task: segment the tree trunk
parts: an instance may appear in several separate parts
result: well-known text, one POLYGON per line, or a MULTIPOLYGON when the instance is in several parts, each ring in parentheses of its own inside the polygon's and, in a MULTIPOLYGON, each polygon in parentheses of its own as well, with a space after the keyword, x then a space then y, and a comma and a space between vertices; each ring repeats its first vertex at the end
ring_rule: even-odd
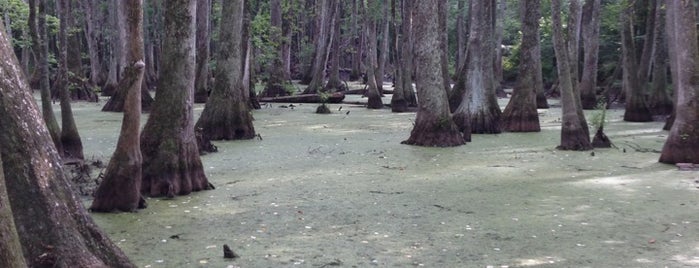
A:
MULTIPOLYGON (((128 14, 123 14, 122 11, 123 1, 117 1, 118 3, 114 6, 117 7, 115 18, 118 22, 117 25, 122 25, 123 29, 119 35, 121 39, 119 42, 115 42, 119 45, 114 48, 119 50, 117 52, 118 58, 123 58, 123 60, 117 60, 125 62, 119 64, 116 70, 118 70, 127 66, 132 66, 134 62, 127 62, 126 56, 129 52, 126 44, 127 40, 126 25, 129 23, 128 18, 128 14)), ((119 71, 119 82, 114 87, 114 92, 112 96, 105 104, 101 110, 105 112, 124 112, 126 99, 129 97, 128 90, 130 89, 130 85, 121 83, 123 79, 123 71, 119 71)), ((150 95, 146 86, 141 86, 140 91, 141 95, 140 99, 142 112, 147 112, 151 110, 154 100, 150 95)), ((141 59, 143 56, 139 56, 141 59)))
POLYGON ((216 78, 212 93, 195 127, 201 134, 200 144, 206 144, 205 148, 212 148, 208 144, 212 140, 226 140, 251 139, 255 137, 255 132, 252 121, 252 116, 244 97, 248 93, 243 86, 241 63, 243 55, 242 48, 243 6, 244 0, 236 0, 227 5, 223 6, 222 14, 219 51, 217 57, 216 78))
POLYGON ((22 249, 15 225, 11 207, 6 189, 2 160, 0 155, 0 267, 26 267, 26 263, 22 253, 22 249))
POLYGON ((29 267, 134 267, 123 253, 92 220, 83 207, 79 198, 71 191, 70 183, 63 172, 60 157, 52 143, 49 133, 42 121, 38 109, 6 35, 4 27, 0 24, 0 124, 4 130, 0 134, 0 153, 5 177, 11 174, 13 179, 5 180, 10 204, 22 204, 23 209, 13 209, 14 222, 29 267))
POLYGON ((642 84, 644 85, 650 82, 651 75, 650 71, 651 71, 652 58, 655 50, 654 46, 655 42, 655 35, 660 33, 654 30, 658 29, 654 26, 658 23, 656 20, 656 13, 660 11, 656 7, 656 0, 647 0, 644 7, 646 10, 646 21, 643 45, 640 58, 638 62, 638 72, 637 76, 642 84))
POLYGON ((210 14, 211 0, 197 0, 196 36, 196 47, 197 51, 196 56, 196 61, 195 92, 194 99, 195 103, 206 103, 209 92, 208 82, 209 78, 209 52, 210 38, 209 34, 210 30, 210 14))
POLYGON ((623 80, 622 84, 626 95, 626 101, 624 117, 624 121, 637 122, 645 122, 652 121, 652 117, 645 100, 644 92, 646 83, 641 81, 638 75, 638 70, 635 52, 636 51, 633 40, 633 26, 631 16, 633 14, 632 5, 623 11, 621 18, 621 30, 623 65, 623 80))
POLYGON ((561 8, 560 4, 561 0, 552 0, 551 5, 554 47, 557 63, 557 68, 560 86, 562 109, 562 124, 560 145, 556 149, 563 150, 588 150, 592 149, 586 120, 577 110, 582 110, 578 106, 580 102, 575 100, 580 98, 575 92, 573 88, 572 77, 569 65, 570 61, 568 61, 569 51, 566 47, 562 26, 561 17, 561 8))
POLYGON ((311 94, 322 90, 325 77, 325 69, 327 60, 328 44, 330 37, 330 32, 332 21, 333 11, 337 5, 336 1, 324 0, 320 0, 321 7, 320 8, 318 30, 318 34, 316 37, 315 47, 313 61, 311 66, 310 79, 308 82, 308 87, 304 90, 303 94, 311 94))
MULTIPOLYGON (((397 0, 392 0, 392 19, 394 26, 394 51, 395 49, 394 60, 396 65, 394 69, 394 77, 395 81, 394 86, 394 92, 391 99, 391 106, 392 112, 400 113, 408 111, 408 103, 405 97, 405 91, 403 83, 403 75, 402 71, 404 58, 403 57, 402 45, 410 40, 404 36, 406 30, 397 28, 397 0)), ((402 15, 403 20, 406 20, 405 15, 402 15)))
POLYGON ((457 72, 461 67, 465 59, 466 35, 465 25, 466 5, 466 0, 457 0, 458 4, 457 5, 458 10, 457 13, 456 24, 455 28, 456 32, 456 57, 454 66, 454 70, 457 72))
POLYGON ((351 17, 352 23, 352 35, 354 47, 354 56, 352 60, 352 70, 350 76, 350 81, 355 81, 360 79, 362 71, 361 64, 362 66, 363 41, 361 27, 359 16, 359 9, 358 5, 361 5, 361 3, 358 4, 359 0, 353 0, 352 5, 352 13, 351 17))
POLYGON ((276 46, 274 50, 276 54, 270 56, 272 59, 267 67, 268 79, 264 89, 260 95, 264 97, 286 96, 290 94, 286 89, 288 84, 285 78, 284 68, 282 56, 283 56, 282 45, 282 26, 283 21, 282 14, 282 7, 281 0, 271 0, 270 3, 271 24, 270 35, 270 43, 276 46))
MULTIPOLYGON (((494 41, 494 26, 492 22, 496 7, 495 0, 487 1, 471 1, 471 15, 470 30, 467 56, 467 63, 461 71, 461 76, 464 81, 458 81, 459 86, 463 86, 463 93, 461 103, 455 111, 455 122, 463 132, 470 126, 471 133, 488 134, 501 133, 500 122, 501 112, 497 102, 493 75, 494 41), (465 121, 470 119, 470 123, 465 121)), ((460 92, 456 88, 453 92, 460 92)))
MULTIPOLYGON (((383 105, 376 78, 374 74, 378 64, 377 53, 377 37, 376 28, 377 14, 370 12, 367 7, 364 12, 365 28, 365 36, 367 52, 366 59, 366 68, 367 86, 368 84, 367 93, 368 100, 367 109, 382 109, 383 105)), ((367 4, 371 7, 379 6, 379 0, 370 0, 367 4)))
POLYGON ((66 31, 73 26, 70 17, 69 0, 58 0, 57 10, 61 21, 59 29, 59 35, 60 47, 58 61, 59 64, 57 77, 54 86, 58 88, 60 98, 62 129, 60 137, 64 152, 63 153, 65 158, 84 159, 82 142, 77 129, 70 104, 71 100, 69 85, 69 62, 68 58, 69 46, 69 33, 66 31))
POLYGON ((520 3, 520 12, 522 23, 522 41, 520 47, 520 57, 519 74, 517 80, 517 85, 509 102, 503 113, 502 122, 504 131, 517 132, 536 132, 540 131, 539 119, 536 104, 536 70, 534 57, 538 54, 533 50, 538 48, 538 44, 537 35, 539 31, 540 5, 540 0, 527 0, 520 3))
POLYGON ((579 92, 578 86, 579 82, 579 58, 580 44, 582 13, 581 2, 584 0, 570 0, 569 7, 569 13, 567 27, 567 44, 569 65, 571 76, 572 87, 575 92, 579 92))
POLYGON ((505 19, 507 8, 507 0, 499 0, 497 4, 497 12, 494 18, 495 22, 495 44, 494 69, 494 84, 497 92, 504 94, 504 92, 501 85, 503 81, 502 48, 502 43, 504 36, 504 29, 505 19))
POLYGON ((596 95, 598 63, 599 39, 601 0, 586 0, 583 9, 583 20, 582 24, 583 38, 584 61, 581 81, 579 87, 581 98, 582 109, 595 109, 597 105, 597 100, 596 95))
POLYGON ((205 190, 213 188, 209 183, 204 173, 200 158, 194 131, 193 104, 193 97, 195 69, 195 37, 196 0, 169 0, 165 8, 163 48, 161 76, 158 83, 158 98, 154 105, 153 110, 143 130, 141 141, 141 150, 143 157, 142 173, 143 171, 141 192, 151 196, 162 196, 173 197, 177 195, 185 195, 195 191, 205 190))
POLYGON ((340 43, 342 42, 341 33, 341 22, 343 10, 342 8, 342 4, 338 4, 335 11, 334 20, 332 24, 333 26, 332 42, 331 43, 332 47, 330 51, 330 68, 328 76, 328 80, 324 88, 324 92, 332 92, 343 91, 347 89, 340 78, 339 70, 340 72, 340 60, 341 48, 340 43))
POLYGON ((416 1, 415 26, 415 57, 417 70, 416 77, 417 90, 420 102, 413 129, 408 140, 401 143, 406 144, 424 146, 434 146, 443 147, 464 145, 464 137, 451 118, 448 106, 447 92, 443 88, 441 55, 440 36, 438 13, 438 0, 422 0, 416 1))
POLYGON ((671 59, 670 63, 673 74, 673 84, 676 94, 676 117, 662 151, 659 161, 663 163, 690 163, 699 164, 699 55, 699 47, 697 43, 696 23, 693 1, 685 0, 667 1, 667 31, 669 35, 669 42, 671 59))
POLYGON ((80 79, 85 77, 82 67, 82 36, 77 32, 73 30, 76 26, 74 8, 75 1, 67 1, 65 4, 64 11, 62 11, 66 16, 64 20, 67 25, 67 30, 66 35, 67 41, 67 60, 66 58, 67 68, 71 75, 80 79))
POLYGON ((109 0, 108 3, 109 9, 114 12, 108 12, 108 19, 109 29, 111 33, 108 38, 109 40, 108 44, 110 55, 109 54, 108 72, 107 79, 102 89, 102 96, 111 96, 115 95, 117 86, 119 81, 119 54, 121 53, 120 38, 118 32, 119 27, 118 22, 119 21, 118 14, 120 0, 109 0))
POLYGON ((115 151, 107 167, 104 177, 95 194, 90 210, 100 212, 110 212, 116 210, 128 212, 145 207, 145 202, 141 197, 142 156, 140 149, 141 86, 145 70, 143 36, 143 0, 128 0, 121 6, 123 14, 127 16, 127 27, 125 43, 126 60, 130 65, 125 68, 119 88, 125 88, 126 96, 124 104, 124 113, 121 130, 115 151))
POLYGON ((85 17, 86 40, 90 62, 90 81, 92 85, 101 85, 106 81, 106 76, 103 71, 100 53, 100 44, 102 40, 99 27, 101 20, 101 9, 98 3, 94 1, 81 1, 82 7, 85 17))
POLYGON ((535 80, 536 98, 537 108, 542 109, 548 109, 549 107, 545 94, 544 86, 543 81, 542 67, 541 58, 541 41, 540 34, 541 33, 537 32, 536 37, 537 42, 536 43, 535 48, 533 48, 534 58, 535 80))
POLYGON ((665 28, 665 8, 663 8, 665 1, 657 1, 656 23, 655 38, 655 54, 653 57, 653 62, 651 92, 649 103, 649 108, 654 115, 671 115, 673 108, 673 102, 668 91, 667 79, 668 57, 665 28))
POLYGON ((388 0, 382 0, 381 8, 382 12, 382 20, 379 20, 382 22, 381 39, 381 46, 379 51, 378 60, 378 66, 375 73, 377 84, 380 94, 383 94, 383 90, 384 79, 386 72, 385 67, 388 60, 389 50, 389 26, 390 20, 388 14, 389 5, 388 0))
POLYGON ((36 3, 38 2, 38 15, 36 21, 31 19, 29 21, 32 34, 32 42, 35 49, 35 54, 38 55, 39 81, 41 98, 41 102, 43 119, 47 127, 56 148, 60 155, 64 152, 60 137, 60 128, 55 117, 52 106, 51 93, 49 75, 50 75, 48 59, 49 52, 48 45, 48 35, 46 27, 46 0, 30 0, 29 2, 31 14, 32 10, 36 10, 36 3))
POLYGON ((449 61, 448 36, 448 18, 449 12, 448 1, 438 1, 438 27, 440 43, 440 62, 442 77, 442 82, 444 90, 448 93, 451 92, 451 79, 449 73, 448 65, 449 61))

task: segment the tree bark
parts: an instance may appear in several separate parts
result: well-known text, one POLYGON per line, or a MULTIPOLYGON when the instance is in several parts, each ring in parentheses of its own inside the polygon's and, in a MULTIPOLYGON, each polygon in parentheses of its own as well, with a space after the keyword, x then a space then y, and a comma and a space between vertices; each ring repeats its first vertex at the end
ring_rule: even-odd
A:
POLYGON ((2 160, 0 155, 0 267, 25 267, 26 263, 22 253, 22 249, 15 225, 11 207, 6 189, 2 160))
POLYGON ((401 143, 406 144, 424 146, 434 146, 443 147, 464 145, 464 137, 450 116, 447 94, 443 87, 441 55, 439 21, 438 16, 438 0, 422 0, 416 1, 415 26, 415 57, 417 70, 416 77, 418 96, 420 102, 413 129, 409 139, 401 143))
POLYGON ((46 7, 45 0, 29 0, 30 12, 30 17, 29 21, 33 47, 35 48, 35 54, 38 55, 39 83, 41 99, 41 103, 43 119, 47 127, 54 144, 59 154, 63 154, 63 148, 60 137, 60 129, 53 111, 49 75, 50 75, 48 59, 49 52, 48 45, 48 34, 46 28, 46 7), (36 20, 31 19, 31 14, 36 14, 37 6, 38 1, 38 12, 36 20))
POLYGON ((388 60, 389 50, 389 35, 389 26, 390 20, 388 14, 389 5, 388 0, 382 0, 381 8, 382 14, 382 19, 380 20, 382 24, 381 37, 380 42, 381 46, 379 50, 378 61, 378 66, 375 73, 377 84, 380 94, 383 94, 383 90, 384 79, 386 72, 385 67, 388 60))
POLYGON ((251 139, 255 137, 255 131, 252 123, 253 119, 244 96, 248 93, 243 86, 241 64, 243 55, 241 37, 243 21, 243 0, 236 0, 222 7, 222 14, 219 51, 217 57, 216 78, 212 93, 195 127, 201 134, 199 145, 207 144, 202 149, 213 147, 207 145, 212 140, 226 140, 251 139))
POLYGON ((336 5, 336 1, 324 0, 320 0, 321 7, 320 8, 318 28, 318 34, 316 37, 314 55, 310 73, 310 80, 308 80, 308 86, 303 93, 308 94, 316 93, 322 90, 324 83, 327 59, 328 45, 330 37, 330 27, 331 29, 333 11, 336 5))
POLYGON ((347 90, 346 89, 345 85, 340 78, 340 55, 342 50, 340 45, 342 41, 341 34, 341 22, 343 11, 342 4, 337 4, 332 25, 333 29, 332 39, 330 53, 330 69, 328 73, 328 80, 324 88, 324 92, 334 92, 347 90))
POLYGON ((362 26, 360 22, 359 16, 359 12, 360 8, 358 6, 363 4, 358 0, 353 0, 352 5, 352 13, 351 17, 352 25, 352 35, 354 47, 354 53, 352 61, 352 70, 350 76, 350 80, 355 81, 361 79, 362 69, 362 63, 363 43, 364 45, 363 36, 361 28, 362 26))
POLYGON ((272 59, 267 67, 268 79, 264 89, 260 95, 264 97, 286 96, 290 94, 286 89, 288 84, 286 79, 284 70, 282 44, 283 40, 282 31, 283 22, 282 13, 282 5, 281 0, 270 0, 270 19, 271 17, 270 41, 275 47, 275 55, 270 56, 272 59))
POLYGON ((110 212, 116 210, 130 212, 145 206, 145 202, 141 197, 142 155, 140 149, 140 124, 141 102, 141 88, 145 70, 143 36, 143 0, 126 0, 122 6, 122 13, 126 15, 127 27, 125 44, 126 60, 130 65, 125 68, 119 87, 124 88, 127 95, 124 104, 124 113, 121 130, 116 149, 109 162, 104 177, 95 194, 90 210, 98 212, 110 212))
POLYGON ((567 45, 569 65, 572 85, 574 92, 579 92, 578 86, 579 84, 579 58, 580 44, 582 13, 582 0, 570 0, 569 5, 569 13, 567 27, 567 45))
MULTIPOLYGON (((375 75, 370 74, 374 74, 378 64, 377 59, 377 45, 376 20, 377 22, 376 14, 369 12, 368 7, 364 11, 364 28, 367 52, 365 65, 366 69, 367 85, 368 87, 366 92, 368 99, 367 109, 382 109, 383 105, 378 86, 378 82, 375 75)), ((372 0, 367 3, 371 7, 377 6, 379 0, 372 0)))
POLYGON ((669 42, 671 59, 670 63, 673 74, 673 84, 676 94, 676 117, 662 151, 659 161, 663 163, 699 163, 699 46, 697 45, 696 20, 693 1, 685 0, 667 1, 667 22, 666 29, 669 34, 669 42))
POLYGON ((454 66, 454 70, 458 72, 462 65, 465 59, 466 36, 465 21, 468 18, 465 18, 466 14, 466 0, 457 0, 457 8, 458 8, 455 28, 456 32, 456 57, 454 66))
MULTIPOLYGON (((462 70, 461 78, 457 83, 458 87, 463 87, 463 93, 460 104, 454 113, 456 123, 463 132, 470 126, 471 133, 486 134, 495 134, 501 132, 500 123, 501 112, 497 102, 493 75, 494 75, 493 61, 495 44, 493 39, 494 33, 493 17, 495 13, 495 0, 486 1, 471 1, 471 12, 470 31, 466 65, 462 70), (465 121, 470 119, 470 123, 465 121)), ((462 91, 454 88, 453 93, 462 91)))
POLYGON ((652 121, 652 117, 647 105, 644 94, 646 83, 641 81, 638 75, 638 69, 636 57, 636 51, 633 40, 633 23, 631 17, 633 13, 633 7, 629 6, 623 11, 620 18, 621 24, 622 53, 623 61, 623 79, 622 83, 626 96, 626 100, 624 117, 624 121, 637 122, 645 122, 652 121))
POLYGON ((598 63, 600 18, 601 4, 601 0, 586 0, 583 9, 582 25, 584 58, 582 77, 579 87, 581 98, 582 109, 595 109, 597 105, 597 100, 596 95, 598 63))
POLYGON ((448 65, 449 61, 448 59, 449 55, 448 42, 448 22, 449 12, 448 1, 438 1, 438 27, 440 43, 440 59, 442 78, 442 82, 444 90, 448 93, 451 92, 451 79, 449 73, 448 65))
POLYGON ((206 103, 209 92, 208 82, 209 78, 209 52, 210 38, 209 34, 210 30, 210 14, 211 0, 197 0, 197 13, 196 26, 197 30, 196 45, 197 50, 196 57, 197 62, 196 65, 195 88, 195 93, 194 97, 195 103, 206 103))
POLYGON ((4 27, 0 25, 0 125, 4 128, 0 135, 0 153, 5 177, 11 174, 13 179, 5 180, 10 204, 21 204, 26 209, 14 209, 13 214, 25 258, 29 267, 134 267, 123 253, 92 220, 83 207, 79 198, 71 191, 70 183, 63 172, 60 157, 52 142, 47 129, 42 122, 40 114, 5 32, 4 27))
POLYGON ((665 28, 665 10, 663 7, 665 1, 657 1, 657 5, 655 39, 655 54, 653 58, 653 62, 651 92, 649 103, 649 108, 654 115, 670 115, 673 110, 673 102, 668 91, 667 71, 668 65, 668 55, 665 28))
POLYGON ((539 31, 540 5, 540 0, 525 0, 520 3, 520 14, 522 22, 522 41, 520 47, 520 59, 519 74, 517 80, 517 85, 509 102, 503 113, 502 120, 502 126, 505 131, 516 132, 536 132, 540 131, 540 127, 536 101, 536 69, 534 57, 538 54, 533 50, 538 48, 538 43, 537 36, 539 31))
MULTIPOLYGON (((504 36, 504 29, 505 19, 507 8, 507 0, 498 0, 496 14, 494 18, 495 22, 495 42, 494 69, 494 84, 497 92, 504 94, 503 90, 501 85, 503 81, 502 48, 502 43, 504 36)), ((520 3, 521 6, 524 3, 520 3)))
POLYGON ((560 145, 556 149, 563 150, 588 150, 592 149, 586 120, 578 111, 582 108, 577 106, 580 104, 579 95, 575 93, 573 88, 572 77, 569 65, 569 51, 566 46, 562 27, 561 16, 561 8, 560 4, 561 0, 552 0, 551 5, 554 47, 557 63, 557 68, 560 86, 562 109, 562 124, 560 145))
POLYGON ((195 191, 206 190, 212 188, 205 175, 200 158, 194 131, 193 104, 193 98, 195 67, 195 38, 196 0, 172 0, 167 2, 165 13, 163 47, 161 76, 158 83, 158 98, 154 105, 153 110, 143 130, 141 138, 141 150, 143 157, 142 173, 143 171, 141 192, 151 196, 162 196, 173 197, 177 195, 185 195, 195 191))
POLYGON ((101 20, 101 9, 98 2, 94 1, 80 1, 85 17, 85 26, 86 40, 90 62, 90 81, 92 85, 101 85, 106 81, 106 76, 103 71, 102 61, 100 55, 100 44, 102 40, 99 27, 101 20))
POLYGON ((654 26, 658 23, 656 20, 656 13, 660 11, 656 7, 657 0, 647 0, 645 4, 646 13, 645 29, 643 45, 640 58, 638 62, 638 72, 637 76, 642 84, 650 83, 652 58, 655 50, 654 46, 655 42, 655 34, 660 34, 654 30, 658 29, 654 26))
POLYGON ((64 152, 63 153, 65 158, 84 159, 82 142, 72 113, 71 100, 69 85, 69 68, 70 66, 68 58, 69 46, 69 37, 68 28, 73 27, 69 6, 69 0, 58 0, 57 8, 61 21, 59 29, 59 39, 60 43, 59 58, 59 64, 57 77, 54 86, 58 88, 60 99, 62 128, 60 137, 64 152))

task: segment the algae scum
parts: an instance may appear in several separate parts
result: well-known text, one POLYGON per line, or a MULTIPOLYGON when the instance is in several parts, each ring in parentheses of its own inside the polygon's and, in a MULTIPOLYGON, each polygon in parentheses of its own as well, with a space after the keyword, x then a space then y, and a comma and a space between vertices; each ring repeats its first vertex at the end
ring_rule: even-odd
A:
MULTIPOLYGON (((618 148, 581 152, 556 151, 560 129, 560 107, 541 111, 542 132, 473 136, 473 142, 454 148, 426 148, 401 145, 410 133, 415 113, 395 114, 386 109, 376 111, 346 104, 329 105, 333 115, 314 114, 317 105, 303 104, 290 108, 280 108, 283 104, 272 104, 254 112, 256 130, 263 139, 216 143, 220 152, 202 156, 208 178, 218 189, 170 199, 148 199, 149 207, 136 213, 92 214, 97 222, 139 267, 511 267, 697 267, 699 260, 699 173, 677 171, 674 166, 656 163, 667 133, 660 130, 663 122, 631 123, 621 122, 622 110, 609 110, 606 132, 618 148), (224 243, 241 257, 230 261, 223 258, 224 243)), ((85 147, 85 154, 107 162, 114 149, 122 115, 98 112, 102 104, 75 103, 75 114, 85 147)))

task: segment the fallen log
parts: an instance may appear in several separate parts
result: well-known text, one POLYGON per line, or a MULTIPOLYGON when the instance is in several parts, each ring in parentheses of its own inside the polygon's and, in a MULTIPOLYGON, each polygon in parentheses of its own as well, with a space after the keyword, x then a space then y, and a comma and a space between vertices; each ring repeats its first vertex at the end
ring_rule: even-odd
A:
MULTIPOLYGON (((297 95, 288 96, 270 97, 263 97, 259 98, 259 102, 295 103, 321 103, 321 97, 317 94, 301 94, 297 95)), ((339 103, 343 101, 345 97, 344 93, 340 92, 330 94, 327 98, 326 103, 339 103)))

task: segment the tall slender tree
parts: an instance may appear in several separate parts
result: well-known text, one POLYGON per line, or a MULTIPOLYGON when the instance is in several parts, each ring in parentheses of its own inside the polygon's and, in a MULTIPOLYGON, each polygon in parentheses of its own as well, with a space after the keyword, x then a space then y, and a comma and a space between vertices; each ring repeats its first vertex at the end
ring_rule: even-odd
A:
POLYGON ((69 74, 68 48, 69 44, 69 37, 68 28, 72 26, 72 14, 69 13, 69 0, 59 0, 57 7, 61 21, 59 29, 59 39, 60 43, 59 56, 59 65, 57 78, 53 86, 58 88, 61 110, 61 118, 62 124, 60 137, 64 152, 63 155, 70 158, 84 159, 82 142, 73 116, 71 104, 69 74))
POLYGON ((209 91, 208 83, 209 77, 209 67, 210 26, 211 0, 197 0, 197 19, 196 45, 197 49, 196 58, 195 94, 194 98, 196 103, 206 103, 209 91))
POLYGON ((33 47, 38 58, 39 80, 40 79, 39 85, 40 89, 42 113, 44 121, 49 131, 50 135, 59 154, 63 154, 63 148, 60 136, 61 131, 52 108, 51 93, 49 75, 50 75, 48 58, 49 54, 48 33, 46 27, 46 17, 47 17, 45 0, 29 0, 30 12, 29 24, 32 38, 33 47), (32 14, 36 14, 36 20, 32 19, 32 14), (38 2, 38 13, 36 13, 37 7, 38 2))
POLYGON ((696 17, 693 0, 672 0, 667 2, 667 19, 666 28, 669 35, 668 43, 670 48, 670 63, 673 74, 673 84, 676 94, 676 117, 662 151, 659 161, 665 163, 699 163, 699 47, 697 43, 696 17))
POLYGON ((0 133, 0 158, 2 158, 3 176, 11 206, 24 208, 13 210, 13 216, 25 259, 29 267, 135 267, 124 254, 92 220, 79 199, 71 190, 70 183, 63 172, 61 159, 42 120, 40 113, 3 27, 0 23, 0 125, 3 129, 0 133))
POLYGON ((623 65, 623 78, 622 83, 626 98, 624 120, 632 122, 643 122, 652 121, 652 116, 646 102, 645 97, 646 82, 639 77, 637 57, 633 34, 634 33, 632 16, 634 11, 632 5, 628 5, 620 15, 623 65))
POLYGON ((497 102, 494 81, 493 55, 495 47, 493 18, 496 6, 495 0, 471 1, 470 6, 471 13, 468 48, 466 58, 467 62, 461 70, 462 74, 455 86, 463 89, 454 89, 453 93, 462 92, 460 103, 454 112, 454 120, 463 132, 469 125, 471 133, 492 134, 501 133, 500 122, 501 112, 497 102))
POLYGON ((671 115, 673 108, 673 102, 668 91, 667 71, 668 67, 668 56, 667 41, 665 27, 665 9, 663 6, 666 2, 661 0, 662 1, 656 1, 657 6, 655 30, 655 54, 653 57, 652 78, 651 91, 648 104, 651 111, 654 115, 671 115))
POLYGON ((320 0, 320 10, 318 22, 318 35, 316 39, 313 59, 310 71, 305 79, 302 79, 302 82, 308 82, 308 87, 304 90, 304 94, 310 94, 315 93, 323 89, 324 83, 328 49, 330 38, 331 26, 333 19, 333 15, 337 5, 337 1, 325 0, 320 0))
POLYGON ((465 143, 464 137, 451 118, 448 104, 447 93, 444 89, 442 81, 442 70, 440 40, 437 2, 440 0, 423 0, 416 1, 415 26, 415 58, 417 71, 416 76, 416 85, 420 102, 414 126, 409 139, 403 142, 405 144, 425 146, 435 146, 444 147, 461 145, 465 143))
POLYGON ((241 62, 243 57, 242 50, 243 4, 244 0, 235 0, 221 8, 222 16, 219 49, 216 58, 217 62, 216 75, 212 93, 195 127, 201 134, 199 145, 206 145, 199 149, 212 148, 208 143, 212 140, 252 139, 255 135, 252 116, 245 98, 246 93, 242 78, 241 62))
POLYGON ((599 33, 601 18, 600 19, 601 7, 601 0, 586 0, 583 6, 582 29, 584 57, 582 76, 579 87, 581 98, 581 102, 583 109, 594 109, 597 105, 596 90, 598 66, 599 42, 599 33))
POLYGON ((381 4, 380 0, 368 0, 366 9, 363 6, 364 12, 364 33, 366 44, 366 60, 365 64, 366 68, 367 85, 368 85, 366 94, 368 98, 367 109, 383 109, 383 104, 378 84, 380 82, 376 80, 375 72, 378 66, 377 51, 377 32, 376 30, 378 18, 380 16, 377 12, 381 4))
POLYGON ((285 60, 282 58, 284 55, 282 50, 283 36, 282 37, 283 18, 282 5, 281 0, 270 0, 270 17, 271 21, 270 36, 270 42, 274 48, 275 55, 271 55, 272 60, 269 63, 267 69, 268 77, 266 85, 261 94, 263 96, 271 97, 288 95, 289 94, 286 90, 286 80, 283 61, 285 60))
POLYGON ((125 106, 121 130, 116 149, 109 162, 103 179, 95 194, 90 211, 109 212, 116 210, 129 212, 145 206, 145 201, 141 197, 142 156, 140 149, 140 140, 141 88, 145 70, 142 26, 143 18, 143 0, 125 0, 121 12, 127 16, 127 27, 125 44, 127 48, 125 52, 127 61, 130 65, 126 66, 118 88, 127 88, 126 93, 125 106))
POLYGON ((520 47, 520 57, 519 74, 517 78, 517 83, 510 101, 503 113, 502 119, 503 129, 507 131, 516 132, 535 132, 540 131, 540 127, 536 101, 536 75, 537 75, 534 57, 538 54, 533 50, 538 48, 538 41, 537 37, 539 29, 540 7, 540 0, 525 0, 520 3, 520 13, 522 24, 522 41, 520 47))
POLYGON ((588 150, 592 149, 586 121, 579 105, 579 100, 580 96, 573 90, 572 76, 569 67, 570 62, 567 60, 569 55, 565 42, 561 18, 561 0, 551 0, 551 6, 554 48, 557 61, 557 68, 561 92, 562 114, 562 124, 560 145, 557 148, 561 150, 588 150))
POLYGON ((208 181, 202 166, 194 131, 193 100, 195 61, 195 40, 196 0, 172 0, 167 2, 165 9, 163 47, 161 61, 162 70, 158 82, 158 96, 141 136, 141 150, 143 157, 142 173, 143 171, 141 192, 151 196, 162 196, 173 197, 177 195, 185 195, 195 191, 205 190, 214 188, 208 181))

